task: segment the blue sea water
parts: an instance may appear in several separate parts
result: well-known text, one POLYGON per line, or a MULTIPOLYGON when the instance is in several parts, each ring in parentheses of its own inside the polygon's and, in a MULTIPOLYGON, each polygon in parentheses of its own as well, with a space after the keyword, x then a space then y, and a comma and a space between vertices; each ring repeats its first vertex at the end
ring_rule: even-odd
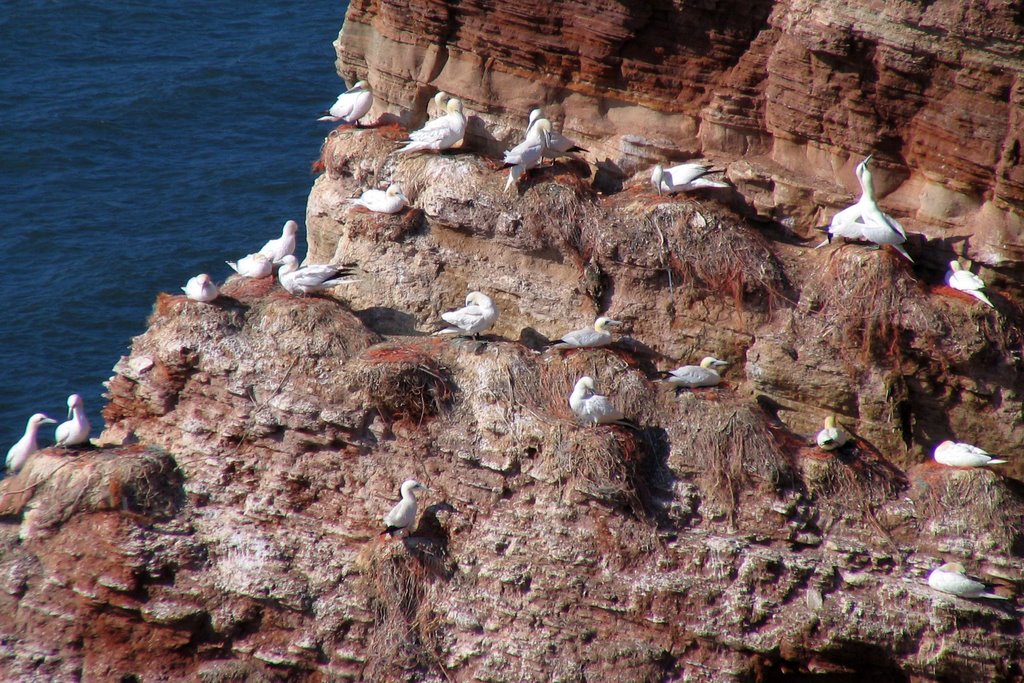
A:
MULTIPOLYGON (((231 272, 223 262, 256 250, 291 217, 302 223, 312 178, 310 167, 331 124, 315 122, 316 114, 329 106, 343 86, 335 71, 333 46, 347 6, 346 0, 243 2, 236 0, 153 0, 126 2, 103 0, 22 0, 0 3, 0 204, 4 220, 0 235, 3 270, 0 279, 0 458, 21 434, 28 415, 38 411, 62 421, 68 394, 81 393, 96 436, 101 428, 102 384, 134 335, 141 334, 158 292, 177 292, 190 276, 207 271, 220 283, 231 272)), ((41 434, 52 439, 52 427, 41 434)))

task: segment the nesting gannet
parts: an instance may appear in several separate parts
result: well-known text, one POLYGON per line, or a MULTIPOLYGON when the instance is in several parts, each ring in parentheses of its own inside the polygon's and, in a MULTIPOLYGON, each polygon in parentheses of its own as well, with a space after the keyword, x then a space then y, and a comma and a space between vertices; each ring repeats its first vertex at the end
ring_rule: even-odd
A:
POLYGON ((511 166, 505 188, 506 192, 515 185, 525 172, 536 167, 542 159, 543 153, 550 141, 551 123, 546 119, 539 119, 530 128, 525 140, 513 148, 505 152, 504 163, 511 166))
POLYGON ((818 445, 822 450, 829 451, 835 450, 843 446, 849 441, 851 437, 842 427, 837 424, 835 415, 829 415, 824 422, 824 428, 818 432, 816 440, 818 445))
POLYGON ((282 287, 292 295, 301 296, 340 285, 355 282, 350 276, 354 274, 355 270, 353 264, 335 265, 308 265, 300 268, 295 255, 286 255, 277 274, 282 287))
POLYGON ((241 276, 249 278, 262 278, 271 274, 273 270, 273 261, 267 256, 259 252, 247 255, 236 262, 226 261, 225 263, 241 276))
POLYGON ((220 293, 218 288, 208 274, 203 273, 189 279, 185 286, 181 288, 187 297, 192 300, 205 303, 211 302, 217 298, 220 293))
POLYGON ((966 270, 964 270, 958 260, 954 260, 949 263, 949 269, 945 275, 945 281, 947 285, 953 288, 964 292, 978 299, 989 306, 994 307, 990 300, 981 290, 985 288, 985 283, 979 276, 966 270))
POLYGON ((273 261, 274 265, 280 265, 285 256, 292 255, 296 247, 296 235, 298 228, 298 224, 293 220, 288 220, 284 225, 282 229, 282 237, 270 240, 258 251, 273 261))
POLYGON ((604 316, 597 318, 592 328, 579 329, 565 334, 553 344, 552 348, 558 349, 581 348, 595 348, 605 346, 612 342, 612 335, 606 327, 621 325, 621 322, 604 316))
POLYGON ((713 170, 709 165, 703 163, 695 162, 675 166, 665 169, 660 163, 653 168, 651 179, 652 184, 661 196, 664 193, 672 193, 702 188, 723 188, 731 186, 727 183, 704 177, 713 170))
POLYGON ((21 439, 8 450, 6 458, 6 467, 9 472, 14 473, 18 472, 30 455, 38 450, 37 433, 40 426, 44 424, 56 424, 56 421, 41 413, 37 413, 31 416, 28 420, 24 434, 21 439))
POLYGON ((949 466, 960 467, 980 467, 988 465, 1002 464, 1008 462, 1007 460, 993 458, 991 454, 971 444, 946 440, 939 444, 933 452, 933 457, 936 462, 949 466))
POLYGON ((420 129, 411 133, 408 143, 397 152, 411 152, 428 150, 439 151, 446 150, 462 140, 466 129, 466 123, 461 100, 457 98, 451 98, 447 103, 446 108, 447 114, 429 121, 420 129))
POLYGON ((676 369, 661 373, 665 376, 661 381, 680 387, 689 388, 714 386, 720 384, 721 378, 716 368, 727 366, 728 362, 708 356, 703 358, 699 366, 690 365, 682 366, 676 369))
POLYGON ((964 598, 977 598, 1008 599, 1007 597, 988 592, 984 583, 966 575, 965 567, 960 563, 947 563, 935 569, 929 574, 928 583, 930 587, 941 592, 952 594, 964 598))
POLYGON ((417 514, 417 493, 428 490, 427 487, 415 480, 405 480, 400 489, 402 498, 383 518, 386 528, 382 534, 392 534, 408 529, 415 523, 417 514))
POLYGON ((91 425, 85 413, 83 398, 77 394, 73 394, 68 397, 68 421, 62 423, 56 428, 55 437, 57 446, 72 446, 81 444, 87 441, 91 429, 91 425))
POLYGON ((321 116, 317 121, 326 121, 341 122, 349 124, 357 124, 359 119, 366 115, 373 103, 373 95, 369 83, 365 80, 360 80, 352 87, 340 95, 330 109, 321 116))
POLYGON ((581 422, 592 425, 623 422, 624 414, 614 407, 608 397, 595 393, 596 388, 594 379, 588 376, 584 376, 578 380, 569 398, 569 405, 573 412, 581 422))
POLYGON ((361 206, 373 212, 388 214, 393 214, 398 212, 408 205, 408 200, 397 183, 392 183, 386 190, 370 189, 364 191, 360 197, 349 200, 353 205, 361 206))
POLYGON ((430 107, 428 102, 428 116, 431 118, 437 118, 446 114, 446 103, 450 96, 445 91, 438 91, 431 100, 433 103, 433 111, 429 111, 430 107))
POLYGON ((442 319, 452 326, 434 333, 435 336, 445 334, 468 335, 476 336, 492 327, 498 318, 499 312, 492 300, 481 292, 474 291, 468 294, 463 308, 441 314, 442 319))
POLYGON ((913 260, 902 245, 907 239, 905 231, 898 221, 881 211, 876 203, 871 172, 868 165, 873 155, 868 155, 856 168, 856 174, 862 189, 862 195, 855 204, 837 213, 826 230, 828 236, 818 247, 824 246, 835 237, 842 237, 872 242, 878 245, 890 244, 912 263, 913 260))
MULTIPOLYGON (((552 129, 549 134, 548 144, 543 151, 543 157, 554 158, 567 154, 571 152, 585 152, 587 150, 579 146, 573 141, 567 138, 561 133, 552 129)), ((530 112, 527 134, 528 136, 532 127, 542 116, 542 112, 540 108, 535 108, 530 112)))

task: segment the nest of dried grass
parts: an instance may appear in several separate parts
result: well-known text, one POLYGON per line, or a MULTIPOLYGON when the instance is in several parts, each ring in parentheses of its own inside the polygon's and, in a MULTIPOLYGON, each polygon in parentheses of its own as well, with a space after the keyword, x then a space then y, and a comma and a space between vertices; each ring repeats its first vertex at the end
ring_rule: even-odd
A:
POLYGON ((367 390, 371 402, 378 411, 394 421, 407 420, 418 425, 450 408, 454 396, 455 387, 450 370, 437 359, 438 347, 436 343, 419 345, 411 344, 394 344, 378 345, 367 350, 361 358, 364 365, 357 375, 357 382, 367 390))
POLYGON ((446 578, 447 573, 439 570, 439 563, 446 554, 442 545, 423 539, 408 539, 403 543, 387 541, 370 543, 359 556, 360 581, 364 594, 368 596, 374 623, 367 649, 366 667, 363 672, 364 680, 395 680, 395 675, 401 672, 438 668, 443 672, 438 655, 441 622, 430 607, 435 581, 446 578))
POLYGON ((155 519, 164 519, 174 515, 183 503, 183 476, 171 455, 157 448, 131 447, 96 451, 71 451, 67 454, 56 448, 47 449, 33 455, 18 474, 0 483, 0 515, 18 515, 31 503, 34 510, 33 524, 38 528, 56 528, 76 514, 110 510, 125 511, 155 519))
POLYGON ((864 441, 859 440, 829 454, 815 449, 801 460, 801 467, 808 494, 814 498, 819 506, 841 514, 845 519, 851 512, 874 520, 874 510, 886 502, 898 497, 908 486, 907 478, 902 471, 884 459, 881 454, 864 441))
POLYGON ((642 473, 649 455, 637 431, 615 426, 600 426, 595 428, 583 427, 559 428, 552 436, 554 448, 545 452, 544 466, 548 473, 564 486, 592 499, 608 505, 627 508, 638 518, 644 516, 644 502, 647 498, 647 485, 642 473))

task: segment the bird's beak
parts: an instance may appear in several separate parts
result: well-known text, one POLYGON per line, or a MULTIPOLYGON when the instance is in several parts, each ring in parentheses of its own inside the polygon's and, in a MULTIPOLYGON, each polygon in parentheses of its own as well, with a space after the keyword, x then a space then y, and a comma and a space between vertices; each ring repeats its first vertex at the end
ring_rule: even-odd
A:
POLYGON ((716 360, 713 364, 714 366, 721 367, 728 366, 729 364, 728 362, 720 360, 716 360))
POLYGON ((873 158, 873 153, 871 154, 869 154, 865 159, 863 163, 866 166, 869 161, 873 158))
POLYGON ((550 133, 547 131, 542 131, 542 142, 545 148, 551 147, 550 133))
POLYGON ((40 422, 40 424, 55 424, 58 422, 57 421, 51 418, 47 417, 44 417, 40 422))
POLYGON ((68 408, 67 418, 70 419, 71 419, 73 412, 73 408, 74 407, 70 406, 68 408))
POLYGON ((607 320, 605 324, 608 325, 622 325, 621 321, 609 319, 610 320, 607 320))

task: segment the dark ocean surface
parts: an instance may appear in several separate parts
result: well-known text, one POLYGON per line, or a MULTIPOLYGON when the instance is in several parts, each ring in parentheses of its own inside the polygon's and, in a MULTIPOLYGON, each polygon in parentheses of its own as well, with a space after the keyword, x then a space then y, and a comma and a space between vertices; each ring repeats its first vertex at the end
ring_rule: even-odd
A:
MULTIPOLYGON (((26 419, 35 411, 65 420, 67 395, 81 393, 96 437, 101 428, 102 385, 134 335, 142 333, 156 295, 161 291, 178 293, 189 277, 207 271, 219 284, 232 272, 223 262, 255 251, 291 217, 304 227, 305 201, 314 178, 309 169, 331 124, 314 121, 344 87, 335 72, 333 46, 348 3, 344 0, 318 0, 312 3, 169 0, 138 2, 20 0, 0 3, 0 197, 4 218, 0 239, 4 262, 0 298, 4 310, 0 330, 0 459, 23 432, 26 419)), ((43 444, 52 442, 53 426, 42 429, 43 444)))

